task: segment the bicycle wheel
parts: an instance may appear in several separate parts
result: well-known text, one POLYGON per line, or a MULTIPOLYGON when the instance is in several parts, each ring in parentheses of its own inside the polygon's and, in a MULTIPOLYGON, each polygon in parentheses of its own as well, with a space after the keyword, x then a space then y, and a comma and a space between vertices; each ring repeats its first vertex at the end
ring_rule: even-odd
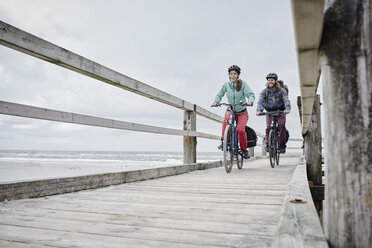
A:
POLYGON ((273 130, 270 130, 269 135, 269 143, 268 141, 269 147, 269 158, 271 167, 274 168, 275 166, 276 155, 275 140, 275 135, 273 130))
POLYGON ((243 165, 243 156, 238 153, 236 155, 237 165, 238 169, 242 169, 243 165), (240 159, 239 157, 240 155, 240 159))
POLYGON ((279 136, 280 135, 276 134, 276 143, 275 141, 276 145, 276 162, 277 166, 279 166, 280 154, 279 145, 278 140, 279 136))
POLYGON ((228 126, 225 128, 224 137, 223 156, 224 160, 224 166, 227 173, 230 173, 232 169, 233 163, 234 155, 231 142, 232 140, 232 130, 231 126, 228 126))

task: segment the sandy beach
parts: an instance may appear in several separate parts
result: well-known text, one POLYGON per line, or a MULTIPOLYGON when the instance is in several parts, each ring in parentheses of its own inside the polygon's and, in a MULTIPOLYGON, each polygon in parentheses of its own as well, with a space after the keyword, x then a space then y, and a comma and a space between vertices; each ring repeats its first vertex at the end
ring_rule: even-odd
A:
POLYGON ((159 167, 170 166, 169 164, 159 163, 150 164, 127 165, 123 163, 104 162, 98 163, 62 163, 58 164, 54 163, 52 164, 29 162, 18 162, 0 161, 0 183, 4 183, 24 181, 41 179, 56 178, 77 176, 95 174, 115 172, 143 169, 159 167))

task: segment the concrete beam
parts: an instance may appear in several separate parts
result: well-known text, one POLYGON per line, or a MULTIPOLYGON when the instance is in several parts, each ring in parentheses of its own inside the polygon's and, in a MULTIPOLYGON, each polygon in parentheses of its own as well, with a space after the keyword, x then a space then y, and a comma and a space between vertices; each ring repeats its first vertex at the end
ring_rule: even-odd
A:
POLYGON ((299 69, 302 104, 302 134, 305 134, 310 124, 311 113, 313 108, 314 99, 318 85, 320 75, 319 54, 319 49, 321 38, 323 22, 324 4, 324 0, 315 0, 311 1, 307 0, 292 0, 292 6, 294 21, 298 59, 299 69))

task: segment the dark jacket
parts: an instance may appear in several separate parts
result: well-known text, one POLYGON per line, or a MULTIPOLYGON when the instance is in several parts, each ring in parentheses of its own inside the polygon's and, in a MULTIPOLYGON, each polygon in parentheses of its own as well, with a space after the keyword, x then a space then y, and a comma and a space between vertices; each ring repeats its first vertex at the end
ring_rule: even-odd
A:
POLYGON ((257 112, 263 112, 264 109, 268 111, 283 110, 291 110, 291 105, 286 90, 280 87, 280 91, 282 95, 282 100, 280 99, 279 94, 279 93, 276 88, 270 89, 268 89, 268 95, 266 98, 266 88, 262 91, 261 91, 257 105, 257 112))

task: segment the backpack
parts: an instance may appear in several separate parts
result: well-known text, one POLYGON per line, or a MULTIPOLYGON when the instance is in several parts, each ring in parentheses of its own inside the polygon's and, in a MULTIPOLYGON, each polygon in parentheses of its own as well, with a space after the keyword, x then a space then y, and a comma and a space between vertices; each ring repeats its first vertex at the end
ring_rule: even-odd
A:
POLYGON ((247 137, 247 146, 248 148, 253 147, 255 147, 257 143, 257 136, 255 130, 247 126, 245 126, 245 130, 247 137))
MULTIPOLYGON (((285 89, 288 95, 289 92, 289 89, 287 85, 285 84, 283 84, 285 83, 281 80, 276 81, 279 83, 280 87, 281 88, 285 89)), ((279 91, 278 95, 284 106, 284 104, 283 97, 281 91, 279 91)), ((267 103, 268 99, 268 88, 266 88, 266 92, 265 95, 266 93, 265 100, 267 103)))
POLYGON ((281 80, 276 81, 279 83, 280 87, 285 89, 287 93, 288 95, 289 93, 289 89, 287 85, 285 84, 283 84, 285 83, 281 80))

